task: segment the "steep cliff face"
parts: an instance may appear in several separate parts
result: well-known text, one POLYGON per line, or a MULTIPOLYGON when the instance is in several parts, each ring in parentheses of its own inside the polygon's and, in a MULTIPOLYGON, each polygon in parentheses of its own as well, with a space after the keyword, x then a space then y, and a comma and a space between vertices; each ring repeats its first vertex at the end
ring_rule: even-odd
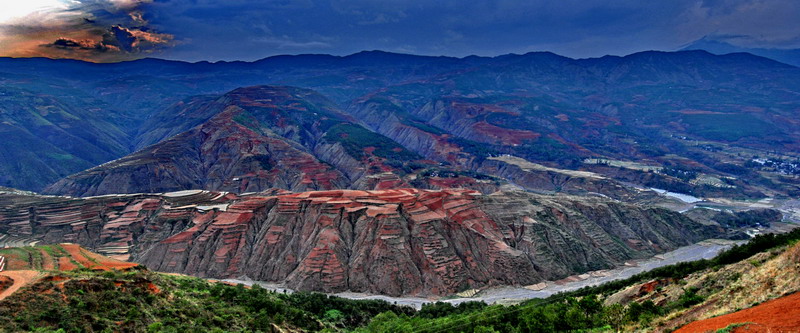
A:
POLYGON ((476 191, 460 190, 431 191, 411 189, 376 191, 340 190, 294 193, 278 190, 243 196, 222 192, 187 191, 157 195, 104 196, 80 199, 12 194, 0 194, 0 242, 11 245, 36 241, 47 243, 75 242, 100 253, 145 264, 151 269, 220 278, 247 276, 251 279, 281 282, 295 289, 334 292, 347 290, 395 295, 446 295, 463 289, 497 285, 525 285, 587 271, 611 267, 627 260, 655 254, 710 237, 721 235, 722 229, 702 225, 671 211, 624 204, 607 199, 510 193, 483 195, 476 191))

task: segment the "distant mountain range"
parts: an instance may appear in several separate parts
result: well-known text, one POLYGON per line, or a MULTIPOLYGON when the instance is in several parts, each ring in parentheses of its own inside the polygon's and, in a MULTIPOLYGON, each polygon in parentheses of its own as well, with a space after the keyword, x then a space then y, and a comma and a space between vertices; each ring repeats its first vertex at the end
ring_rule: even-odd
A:
POLYGON ((152 59, 112 64, 96 64, 67 60, 1 58, 0 67, 0 170, 0 186, 79 196, 113 193, 152 192, 192 189, 258 191, 273 187, 295 190, 344 188, 377 189, 392 187, 444 188, 461 186, 489 193, 509 186, 544 192, 598 193, 626 200, 640 195, 629 184, 703 195, 753 197, 797 194, 798 186, 783 174, 748 166, 752 156, 768 154, 789 161, 800 148, 800 68, 750 54, 715 55, 704 51, 644 52, 626 56, 576 60, 549 53, 461 58, 417 56, 371 51, 343 57, 324 55, 277 56, 254 62, 189 63, 152 59))
POLYGON ((729 43, 707 36, 690 43, 680 50, 704 50, 714 54, 744 53, 748 53, 772 59, 795 66, 800 67, 800 49, 785 49, 763 48, 749 48, 736 46, 729 43))

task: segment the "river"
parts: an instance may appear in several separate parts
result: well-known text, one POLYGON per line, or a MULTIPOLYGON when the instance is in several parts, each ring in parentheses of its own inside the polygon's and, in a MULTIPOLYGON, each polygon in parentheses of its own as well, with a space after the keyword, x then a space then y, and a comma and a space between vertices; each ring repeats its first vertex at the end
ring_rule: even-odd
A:
MULTIPOLYGON (((420 309, 423 304, 438 301, 456 304, 469 301, 482 301, 489 304, 500 303, 513 303, 532 298, 545 298, 560 292, 576 290, 584 287, 627 278, 639 273, 660 267, 681 262, 712 258, 722 251, 737 243, 733 241, 723 240, 707 240, 702 242, 677 249, 648 259, 629 262, 624 266, 608 270, 593 272, 558 281, 548 281, 538 285, 538 290, 520 287, 496 287, 483 290, 473 297, 441 299, 414 297, 394 297, 351 292, 336 293, 332 295, 352 299, 379 299, 398 304, 411 306, 420 309)), ((246 280, 228 279, 223 281, 248 285, 257 284, 270 290, 291 292, 293 291, 279 284, 246 280)))

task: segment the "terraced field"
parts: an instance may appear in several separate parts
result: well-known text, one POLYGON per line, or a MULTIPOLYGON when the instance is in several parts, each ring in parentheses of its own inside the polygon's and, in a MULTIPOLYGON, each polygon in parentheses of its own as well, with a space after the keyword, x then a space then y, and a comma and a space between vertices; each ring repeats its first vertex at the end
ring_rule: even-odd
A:
POLYGON ((0 249, 0 255, 6 258, 5 271, 26 270, 49 271, 61 270, 66 271, 84 268, 107 271, 113 269, 124 270, 135 266, 138 264, 108 258, 91 252, 75 244, 64 243, 56 245, 45 245, 33 247, 25 247, 0 249))
POLYGON ((65 243, 54 245, 45 245, 33 247, 5 248, 0 249, 0 258, 2 258, 2 269, 0 269, 0 300, 4 299, 23 287, 38 281, 50 272, 71 271, 84 268, 96 271, 125 270, 137 266, 137 264, 108 258, 89 251, 76 244, 65 243))

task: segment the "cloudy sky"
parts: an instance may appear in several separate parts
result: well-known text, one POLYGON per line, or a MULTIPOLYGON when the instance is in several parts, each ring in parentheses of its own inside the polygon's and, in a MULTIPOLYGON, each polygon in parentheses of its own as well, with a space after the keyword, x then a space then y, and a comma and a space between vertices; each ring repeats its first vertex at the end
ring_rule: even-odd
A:
POLYGON ((608 54, 623 55, 645 50, 675 50, 704 36, 746 47, 779 48, 800 48, 800 0, 496 0, 204 0, 0 0, 0 56, 71 58, 102 62, 154 57, 192 61, 211 60, 254 60, 277 54, 323 53, 342 55, 374 49, 415 54, 462 56, 550 51, 570 57, 594 57, 608 54))

